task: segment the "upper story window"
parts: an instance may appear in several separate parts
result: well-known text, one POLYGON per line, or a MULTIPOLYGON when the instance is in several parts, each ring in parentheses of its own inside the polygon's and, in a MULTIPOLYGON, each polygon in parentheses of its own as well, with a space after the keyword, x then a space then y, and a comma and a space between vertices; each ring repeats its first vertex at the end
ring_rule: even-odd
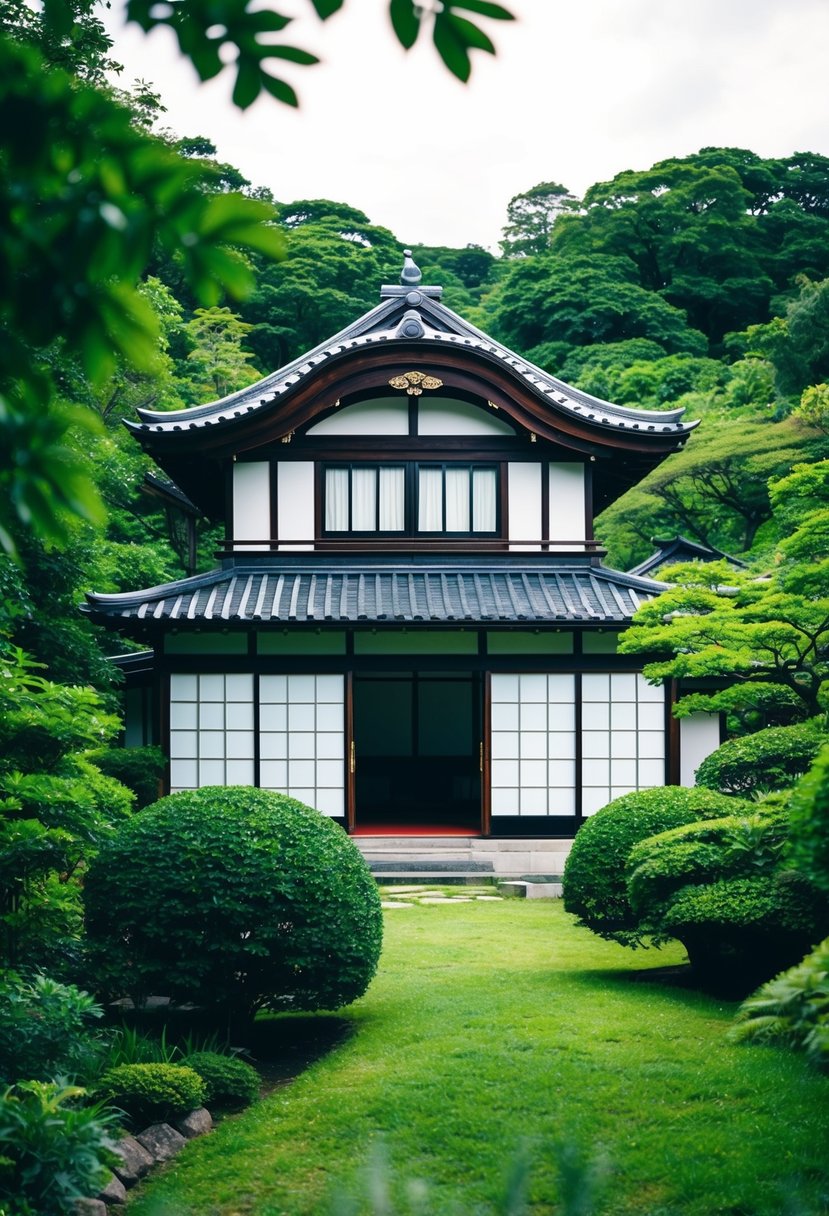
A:
POLYGON ((497 469, 490 466, 460 466, 452 464, 439 466, 419 465, 417 471, 417 531, 421 534, 472 534, 495 535, 497 531, 497 469))
POLYGON ((343 535, 498 536, 500 527, 498 467, 494 465, 432 464, 410 464, 328 466, 324 469, 323 506, 324 532, 328 535, 343 535))

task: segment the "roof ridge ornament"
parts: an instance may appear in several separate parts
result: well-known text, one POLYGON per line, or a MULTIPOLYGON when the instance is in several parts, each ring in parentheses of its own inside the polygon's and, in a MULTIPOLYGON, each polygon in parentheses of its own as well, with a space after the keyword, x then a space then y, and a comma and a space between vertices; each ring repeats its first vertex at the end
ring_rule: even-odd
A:
POLYGON ((414 287, 420 284, 422 279, 422 272, 413 260, 411 249, 404 249, 404 260, 400 278, 401 285, 408 287, 414 287))

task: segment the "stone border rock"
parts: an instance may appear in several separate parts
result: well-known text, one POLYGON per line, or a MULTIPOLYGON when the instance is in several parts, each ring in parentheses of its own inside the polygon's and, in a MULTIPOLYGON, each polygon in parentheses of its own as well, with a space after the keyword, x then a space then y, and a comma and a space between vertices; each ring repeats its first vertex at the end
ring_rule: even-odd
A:
POLYGON ((127 1135, 120 1140, 114 1150, 120 1160, 107 1184, 97 1197, 79 1200, 76 1206, 77 1216, 108 1216, 110 1206, 124 1205, 127 1191, 159 1164, 169 1161, 186 1145, 187 1141, 210 1131, 213 1126, 212 1116, 205 1107, 190 1112, 173 1125, 162 1123, 153 1124, 134 1136, 127 1135))

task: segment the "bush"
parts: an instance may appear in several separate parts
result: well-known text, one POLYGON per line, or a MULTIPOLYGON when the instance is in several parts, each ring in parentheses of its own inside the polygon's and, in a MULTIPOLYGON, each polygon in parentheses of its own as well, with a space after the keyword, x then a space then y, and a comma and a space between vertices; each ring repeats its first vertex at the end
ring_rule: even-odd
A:
POLYGON ((113 1135, 115 1116, 98 1105, 78 1106, 77 1102, 85 1095, 84 1089, 32 1081, 7 1089, 0 1097, 0 1210, 7 1216, 63 1216, 74 1211, 76 1201, 83 1196, 94 1195, 105 1185, 111 1165, 115 1163, 113 1135))
POLYGON ((801 870, 824 892, 829 892, 829 745, 822 749, 809 774, 801 780, 792 797, 791 806, 790 860, 794 866, 801 870))
POLYGON ((96 1089, 97 1097, 119 1108, 139 1127, 152 1123, 174 1119, 202 1106, 205 1099, 205 1085, 200 1076, 191 1068, 181 1065, 153 1063, 123 1064, 104 1073, 96 1089))
POLYGON ((743 1002, 730 1037, 737 1042, 746 1041, 763 1043, 778 1042, 806 1052, 818 1066, 829 1069, 829 937, 799 964, 766 983, 743 1002))
POLYGON ((627 868, 627 887, 629 903, 639 922, 640 932, 648 932, 654 940, 667 938, 662 923, 665 909, 673 896, 684 887, 716 881, 724 877, 751 877, 763 873, 768 874, 778 865, 787 830, 787 813, 785 808, 760 806, 753 814, 742 817, 732 815, 720 819, 689 823, 647 838, 632 847, 627 868))
POLYGON ((165 758, 160 748, 151 746, 139 747, 115 747, 102 749, 89 753, 90 760, 106 775, 117 780, 136 795, 136 808, 142 809, 158 800, 160 782, 165 768, 165 758))
POLYGON ((829 931, 829 916, 824 901, 809 883, 793 873, 783 871, 770 876, 727 878, 710 884, 683 888, 665 910, 663 924, 666 932, 681 941, 686 949, 693 968, 703 981, 743 992, 799 960, 816 939, 829 931))
POLYGON ((359 851, 338 826, 323 815, 282 794, 246 787, 212 787, 168 796, 125 823, 90 866, 84 887, 91 955, 103 990, 116 997, 128 992, 138 1003, 153 993, 202 1004, 233 1018, 248 1020, 257 1009, 335 1009, 363 994, 375 971, 382 939, 382 915, 377 887, 359 851))
POLYGON ((702 819, 715 819, 734 812, 735 801, 712 791, 697 788, 661 787, 626 795, 613 801, 586 821, 578 832, 565 865, 563 887, 565 909, 579 917, 579 922, 603 937, 633 947, 642 944, 644 934, 638 929, 638 921, 629 904, 626 883, 626 868, 632 848, 640 841, 665 830, 702 819))
POLYGON ((703 761, 696 773, 697 785, 728 794, 749 795, 792 786, 807 771, 827 737, 825 728, 819 719, 788 726, 766 728, 751 735, 726 741, 703 761))
POLYGON ((183 1063, 197 1073, 205 1084, 205 1102, 209 1107, 214 1103, 221 1107, 232 1107, 247 1106, 258 1098, 261 1085, 260 1077, 255 1069, 240 1059, 214 1052, 204 1051, 184 1056, 183 1063))
POLYGON ((64 986, 42 974, 29 979, 8 972, 0 983, 0 1080, 7 1082, 22 1080, 49 1080, 60 1074, 74 1078, 88 1076, 105 1049, 101 1037, 94 1034, 91 1023, 102 1016, 102 1009, 88 994, 71 985, 64 986))

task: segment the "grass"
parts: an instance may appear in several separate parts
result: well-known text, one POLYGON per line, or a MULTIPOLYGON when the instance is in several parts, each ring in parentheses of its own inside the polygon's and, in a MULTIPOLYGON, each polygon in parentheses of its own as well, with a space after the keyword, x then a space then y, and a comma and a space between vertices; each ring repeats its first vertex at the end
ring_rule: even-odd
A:
POLYGON ((828 1078, 810 1071, 803 1059, 780 1049, 731 1046, 725 1037, 734 1006, 683 987, 680 949, 632 953, 576 928, 557 902, 511 901, 422 906, 386 911, 386 943, 380 971, 366 996, 343 1014, 353 1029, 291 1084, 194 1144, 135 1195, 128 1216, 301 1216, 338 1210, 461 1216, 502 1210, 509 1165, 524 1156, 530 1163, 527 1209, 535 1215, 582 1211, 612 1216, 812 1216, 829 1211, 828 1078), (574 1158, 607 1163, 602 1195, 594 1208, 562 1207, 557 1198, 574 1158), (362 1171, 380 1142, 398 1193, 349 1207, 343 1196, 369 1193, 362 1171), (406 1181, 425 1179, 429 1189, 407 1188, 406 1181))

